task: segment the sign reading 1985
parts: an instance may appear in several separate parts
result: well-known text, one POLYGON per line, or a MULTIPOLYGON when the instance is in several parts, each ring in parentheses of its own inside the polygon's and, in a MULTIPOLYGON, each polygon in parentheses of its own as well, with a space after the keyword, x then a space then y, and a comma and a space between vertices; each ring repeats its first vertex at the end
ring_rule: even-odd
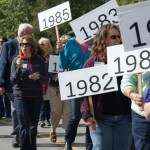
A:
POLYGON ((128 51, 140 49, 146 47, 150 47, 150 16, 149 18, 150 10, 150 1, 144 1, 146 2, 141 2, 120 7, 117 8, 117 12, 119 20, 119 24, 121 32, 123 44, 126 52, 127 51, 128 51))
POLYGON ((72 19, 70 8, 69 1, 68 1, 64 3, 59 5, 47 10, 40 13, 38 13, 38 18, 39 22, 40 30, 41 31, 51 28, 55 26, 63 23, 68 21, 72 19))
POLYGON ((59 81, 60 92, 61 96, 61 100, 66 100, 74 98, 82 97, 86 96, 99 94, 101 93, 105 93, 118 90, 118 86, 117 84, 116 77, 112 77, 108 76, 107 69, 107 65, 100 65, 98 66, 72 71, 60 73, 58 73, 59 81))
POLYGON ((118 20, 116 8, 118 7, 116 0, 112 0, 99 7, 80 17, 75 20, 71 21, 70 24, 77 37, 80 42, 80 43, 84 43, 84 42, 89 40, 93 38, 95 35, 95 34, 99 28, 100 27, 105 24, 111 24, 109 23, 118 24, 118 20))
POLYGON ((144 48, 137 51, 134 51, 124 52, 124 48, 123 45, 116 45, 118 46, 113 46, 107 47, 107 51, 108 69, 108 74, 111 76, 121 76, 125 74, 132 74, 141 72, 150 71, 150 48, 144 48))

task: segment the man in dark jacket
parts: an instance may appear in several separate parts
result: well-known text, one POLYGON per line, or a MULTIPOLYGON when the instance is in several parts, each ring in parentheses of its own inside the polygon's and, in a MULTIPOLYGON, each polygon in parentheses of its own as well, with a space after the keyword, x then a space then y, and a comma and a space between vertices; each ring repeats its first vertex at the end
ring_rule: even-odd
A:
MULTIPOLYGON (((33 26, 27 23, 23 23, 19 25, 18 29, 18 33, 17 38, 10 40, 9 41, 4 43, 3 45, 1 54, 0 59, 0 91, 0 95, 3 95, 5 91, 11 102, 12 110, 12 116, 13 130, 15 130, 16 129, 18 125, 16 113, 14 106, 13 100, 13 96, 12 92, 13 92, 12 88, 13 86, 10 80, 10 73, 11 65, 13 58, 17 56, 19 51, 18 48, 19 39, 24 36, 26 35, 30 35, 31 36, 33 32, 33 26)), ((13 133, 14 137, 12 144, 13 147, 19 147, 19 143, 18 130, 15 131, 18 131, 13 133)))

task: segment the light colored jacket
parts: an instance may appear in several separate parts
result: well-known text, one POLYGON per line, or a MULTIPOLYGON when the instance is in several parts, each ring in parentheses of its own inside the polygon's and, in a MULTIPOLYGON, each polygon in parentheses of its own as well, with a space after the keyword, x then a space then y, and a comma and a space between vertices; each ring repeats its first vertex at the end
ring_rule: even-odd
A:
MULTIPOLYGON (((131 74, 129 75, 124 75, 121 82, 121 92, 122 90, 123 94, 127 87, 128 89, 129 87, 134 89, 134 92, 138 93, 138 78, 137 74, 131 74)), ((142 89, 143 97, 145 98, 146 95, 148 90, 150 87, 150 71, 146 72, 143 72, 142 75, 142 89)), ((138 114, 142 116, 144 116, 144 111, 140 111, 137 104, 132 100, 132 102, 131 109, 137 113, 138 114)))

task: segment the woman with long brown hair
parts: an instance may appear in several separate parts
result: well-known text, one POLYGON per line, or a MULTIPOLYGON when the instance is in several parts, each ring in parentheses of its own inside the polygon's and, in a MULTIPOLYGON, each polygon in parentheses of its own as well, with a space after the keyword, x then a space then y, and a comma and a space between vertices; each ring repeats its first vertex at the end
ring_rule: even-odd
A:
POLYGON ((43 98, 43 89, 42 84, 48 82, 47 70, 46 72, 44 60, 39 56, 37 54, 36 44, 34 40, 31 36, 25 36, 21 38, 19 45, 19 55, 13 59, 13 61, 11 67, 11 76, 10 78, 14 86, 13 88, 14 104, 16 109, 18 121, 19 126, 20 150, 36 150, 36 144, 37 128, 39 117, 40 110, 43 98))
MULTIPOLYGON (((130 106, 130 102, 127 97, 124 96, 119 88, 119 90, 114 92, 105 93, 92 96, 95 116, 93 116, 90 110, 89 104, 88 97, 84 97, 81 102, 81 110, 82 116, 86 123, 89 127, 93 145, 93 150, 129 150, 131 138, 131 127, 130 106)), ((84 67, 85 68, 94 66, 97 62, 105 64, 107 64, 107 46, 111 46, 121 44, 121 37, 119 29, 116 25, 111 24, 107 24, 100 27, 100 28, 97 32, 95 37, 93 41, 92 49, 91 53, 91 57, 85 62, 84 67)), ((117 77, 118 88, 120 85, 121 79, 123 77, 117 77)))

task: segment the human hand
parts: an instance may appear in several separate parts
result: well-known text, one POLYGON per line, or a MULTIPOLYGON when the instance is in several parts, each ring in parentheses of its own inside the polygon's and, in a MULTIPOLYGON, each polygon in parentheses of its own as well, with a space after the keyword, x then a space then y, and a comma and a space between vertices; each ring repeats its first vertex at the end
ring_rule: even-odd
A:
POLYGON ((95 130, 96 130, 96 120, 92 117, 90 117, 85 120, 87 126, 92 129, 95 130))
POLYGON ((5 92, 5 88, 4 87, 0 87, 0 95, 3 95, 5 92))
POLYGON ((60 51, 63 51, 64 47, 64 45, 61 41, 57 41, 56 44, 56 49, 60 51))
POLYGON ((23 62, 21 58, 18 58, 16 62, 16 63, 19 68, 23 68, 22 67, 23 62))
POLYGON ((130 98, 139 106, 142 106, 143 104, 144 99, 143 96, 142 96, 139 94, 133 92, 130 94, 130 98))
POLYGON ((40 78, 40 74, 37 72, 35 73, 34 73, 30 75, 29 76, 30 79, 33 80, 38 80, 40 78))
POLYGON ((144 104, 144 108, 145 116, 146 120, 150 121, 150 102, 144 104))

